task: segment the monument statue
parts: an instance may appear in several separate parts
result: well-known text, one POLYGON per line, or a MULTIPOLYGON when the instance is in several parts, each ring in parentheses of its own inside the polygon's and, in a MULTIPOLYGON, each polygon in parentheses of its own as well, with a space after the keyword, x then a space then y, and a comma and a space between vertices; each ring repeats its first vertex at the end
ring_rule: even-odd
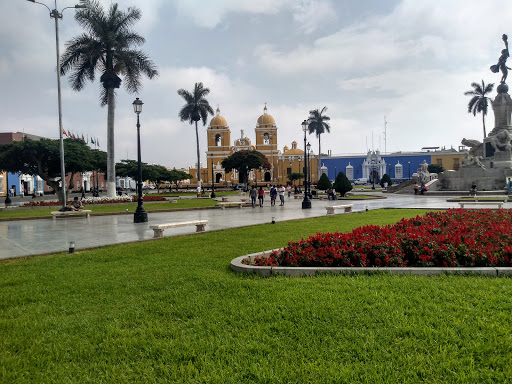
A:
POLYGON ((495 135, 491 137, 491 144, 494 148, 496 152, 504 151, 508 150, 509 152, 512 148, 511 142, 512 138, 508 130, 506 129, 502 129, 495 135))
POLYGON ((505 49, 503 49, 496 65, 491 65, 490 70, 494 73, 496 73, 501 70, 502 74, 502 77, 500 83, 505 83, 508 75, 508 70, 511 69, 506 66, 506 62, 509 56, 508 43, 508 38, 506 34, 502 34, 502 40, 504 41, 505 45, 505 49))
POLYGON ((462 160, 462 167, 479 167, 485 169, 485 167, 481 162, 482 157, 481 156, 477 156, 469 157, 469 155, 467 151, 465 155, 465 156, 462 160))
POLYGON ((461 144, 470 148, 469 153, 473 156, 483 156, 483 143, 477 140, 471 139, 462 138, 461 144))

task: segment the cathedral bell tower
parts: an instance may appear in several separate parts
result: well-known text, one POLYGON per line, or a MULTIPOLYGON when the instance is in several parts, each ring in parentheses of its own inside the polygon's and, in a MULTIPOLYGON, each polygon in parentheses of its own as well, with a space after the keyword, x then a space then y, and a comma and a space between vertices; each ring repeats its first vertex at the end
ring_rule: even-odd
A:
POLYGON ((220 108, 217 106, 216 115, 210 122, 207 128, 207 141, 208 145, 207 156, 207 164, 208 174, 207 178, 211 184, 212 166, 213 168, 214 180, 216 184, 226 180, 225 174, 220 164, 222 160, 230 155, 230 145, 231 141, 230 136, 230 129, 225 118, 220 115, 220 108))
POLYGON ((271 169, 267 171, 262 172, 262 175, 258 174, 258 181, 272 183, 277 182, 277 165, 279 153, 277 149, 277 129, 274 118, 269 114, 267 112, 267 106, 265 105, 263 114, 258 118, 255 130, 256 142, 256 150, 264 154, 271 164, 271 169))

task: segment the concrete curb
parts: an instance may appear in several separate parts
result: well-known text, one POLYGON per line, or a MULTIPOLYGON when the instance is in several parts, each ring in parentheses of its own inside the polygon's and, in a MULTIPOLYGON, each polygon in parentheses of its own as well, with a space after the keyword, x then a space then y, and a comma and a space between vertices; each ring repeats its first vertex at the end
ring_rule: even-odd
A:
POLYGON ((269 255, 273 250, 260 252, 237 257, 231 261, 231 268, 235 273, 258 274, 264 277, 268 277, 277 275, 288 276, 314 276, 318 274, 344 274, 348 275, 361 274, 375 274, 384 273, 392 275, 410 275, 435 276, 444 274, 449 275, 482 275, 492 277, 512 276, 512 267, 456 267, 452 268, 446 267, 385 267, 380 268, 376 267, 285 267, 255 266, 243 264, 242 260, 249 258, 252 261, 255 257, 269 255))

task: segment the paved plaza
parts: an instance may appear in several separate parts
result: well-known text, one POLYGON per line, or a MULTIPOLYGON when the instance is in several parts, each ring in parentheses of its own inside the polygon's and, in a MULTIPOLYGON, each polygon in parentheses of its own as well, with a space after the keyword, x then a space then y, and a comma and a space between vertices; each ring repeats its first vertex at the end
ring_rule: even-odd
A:
MULTIPOLYGON (((252 207, 220 209, 210 209, 149 213, 147 223, 133 223, 133 213, 120 215, 92 216, 88 219, 84 217, 68 217, 55 220, 49 218, 33 220, 0 221, 0 259, 43 254, 68 250, 70 242, 73 241, 77 250, 106 245, 153 239, 153 232, 149 225, 196 220, 209 220, 205 231, 210 231, 272 222, 273 217, 276 222, 326 215, 326 206, 352 203, 354 212, 384 208, 454 208, 459 206, 456 202, 447 202, 445 197, 402 195, 386 195, 386 199, 342 201, 313 200, 311 209, 301 210, 301 200, 287 199, 284 207, 270 207, 270 203, 267 199, 264 207, 252 207)), ((187 227, 175 228, 165 230, 164 237, 195 233, 196 226, 187 227)), ((506 203, 505 207, 512 206, 512 203, 506 203)))

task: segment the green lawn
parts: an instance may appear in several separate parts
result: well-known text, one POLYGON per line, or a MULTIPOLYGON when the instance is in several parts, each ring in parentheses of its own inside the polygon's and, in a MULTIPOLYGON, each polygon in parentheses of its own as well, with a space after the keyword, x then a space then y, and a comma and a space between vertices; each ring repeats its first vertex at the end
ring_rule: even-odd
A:
MULTIPOLYGON (((164 202, 148 202, 144 203, 145 210, 149 212, 153 211, 182 209, 201 208, 216 206, 216 201, 209 199, 178 199, 176 203, 164 202)), ((52 207, 20 208, 13 208, 5 209, 0 211, 0 220, 5 219, 39 217, 51 217, 50 211, 54 211, 59 210, 60 206, 54 206, 52 207)), ((137 203, 124 203, 120 204, 86 205, 84 205, 84 209, 91 209, 91 215, 97 214, 126 212, 126 210, 132 213, 136 211, 137 203)))
POLYGON ((512 339, 510 328, 510 315, 512 311, 512 279, 460 276, 442 276, 436 277, 372 275, 350 276, 320 276, 306 278, 262 277, 234 274, 229 267, 231 259, 240 255, 274 248, 318 231, 346 231, 361 225, 392 223, 403 217, 413 217, 426 211, 401 209, 329 216, 178 237, 132 244, 111 246, 83 252, 0 261, 0 383, 123 383, 127 382, 204 383, 507 383, 511 378, 512 339))

